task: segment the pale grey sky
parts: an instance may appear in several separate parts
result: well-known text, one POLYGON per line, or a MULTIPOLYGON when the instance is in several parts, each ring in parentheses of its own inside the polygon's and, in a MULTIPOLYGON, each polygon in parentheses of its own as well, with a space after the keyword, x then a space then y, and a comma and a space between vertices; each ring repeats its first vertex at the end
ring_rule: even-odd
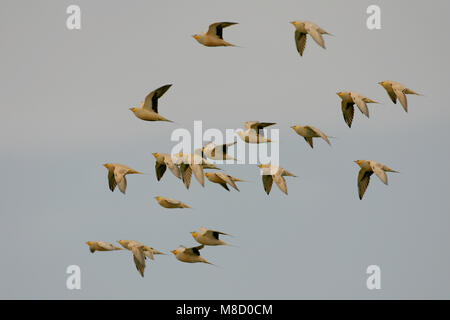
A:
POLYGON ((0 143, 3 174, 0 207, 0 298, 108 299, 285 298, 450 298, 449 171, 442 167, 449 162, 450 112, 446 98, 449 82, 448 1, 242 1, 21 1, 3 1, 0 13, 0 79, 1 93, 0 143), (240 184, 241 192, 228 192, 208 181, 204 189, 194 180, 189 191, 169 173, 157 183, 152 152, 170 152, 170 132, 179 127, 192 129, 194 120, 202 120, 204 128, 240 128, 246 120, 275 121, 280 131, 280 164, 300 177, 288 178, 289 196, 274 187, 269 197, 264 192, 258 170, 254 165, 221 166, 228 173, 250 182, 240 184), (228 241, 239 247, 206 247, 201 255, 221 267, 180 263, 168 252, 180 245, 196 245, 189 232, 203 225, 235 235, 228 241), (89 253, 85 240, 113 241, 132 238, 169 253, 149 265, 143 279, 138 275, 129 252, 89 253), (373 178, 362 202, 357 196, 355 159, 375 159, 401 172, 389 175, 389 187, 373 178), (169 82, 174 84, 160 102, 160 113, 178 124, 144 122, 135 118, 128 108, 137 104, 150 91, 169 82), (383 103, 369 106, 372 118, 366 119, 357 109, 351 130, 344 124, 336 91, 353 90, 383 103), (334 35, 325 37, 326 51, 309 39, 302 59, 295 50, 293 26, 287 22, 298 19, 313 21, 334 35), (218 21, 240 22, 224 31, 224 38, 244 48, 206 48, 197 43, 190 35, 207 30, 208 24, 218 21), (120 162, 149 174, 129 177, 127 195, 108 191, 104 162, 120 162), (393 103, 377 82, 388 79, 398 81, 426 96, 409 96, 409 114, 393 103), (288 127, 294 124, 312 124, 335 138, 331 147, 319 140, 313 150, 288 127), (162 209, 153 198, 156 194, 187 201, 194 209, 174 212, 162 209), (66 30, 66 7, 77 3, 82 9, 82 31, 66 30), (68 291, 65 286, 67 265, 78 264, 82 271, 82 290, 68 291), (381 6, 382 30, 371 31, 366 28, 366 7, 372 3, 381 6), (381 267, 382 290, 367 290, 365 269, 373 263, 381 267))

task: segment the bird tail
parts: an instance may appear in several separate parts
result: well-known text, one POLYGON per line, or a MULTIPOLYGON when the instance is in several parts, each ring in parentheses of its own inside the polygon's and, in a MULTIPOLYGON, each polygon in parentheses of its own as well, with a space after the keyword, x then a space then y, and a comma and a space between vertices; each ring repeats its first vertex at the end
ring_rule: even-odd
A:
POLYGON ((410 89, 406 88, 404 92, 406 94, 412 94, 422 96, 422 94, 416 92, 410 89))

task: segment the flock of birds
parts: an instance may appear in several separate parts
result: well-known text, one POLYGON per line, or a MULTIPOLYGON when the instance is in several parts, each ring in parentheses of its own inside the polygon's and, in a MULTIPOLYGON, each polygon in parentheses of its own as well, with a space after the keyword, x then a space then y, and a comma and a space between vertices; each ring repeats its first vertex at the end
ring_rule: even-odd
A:
MULTIPOLYGON (((193 153, 180 153, 176 154, 154 153, 156 177, 159 182, 168 168, 189 189, 192 173, 198 182, 204 187, 205 183, 205 177, 211 182, 218 184, 229 192, 229 186, 238 191, 237 182, 245 181, 219 171, 204 173, 204 169, 221 170, 206 159, 219 160, 237 160, 228 153, 228 148, 232 147, 237 141, 228 144, 216 145, 211 142, 193 153)), ((136 268, 143 278, 147 258, 153 260, 155 255, 159 255, 164 253, 134 240, 118 240, 123 249, 110 243, 101 241, 90 241, 86 242, 91 252, 100 251, 113 251, 125 249, 131 251, 136 268)), ((199 232, 195 231, 191 233, 193 237, 201 246, 188 247, 181 246, 175 250, 171 251, 179 261, 191 263, 198 262, 212 264, 200 255, 200 250, 207 246, 230 245, 219 239, 219 235, 228 235, 220 231, 210 230, 202 227, 199 232)), ((172 122, 158 113, 158 101, 170 88, 172 84, 167 84, 149 93, 139 107, 129 108, 137 118, 147 121, 165 121, 172 122)), ((374 172, 384 184, 388 184, 387 172, 398 172, 374 160, 356 160, 355 162, 360 168, 357 180, 359 198, 362 199, 370 180, 371 176, 374 172)), ((298 53, 303 56, 308 34, 320 46, 325 49, 325 44, 322 35, 332 35, 312 22, 302 21, 294 21, 290 22, 295 28, 295 41, 298 53)), ((378 103, 373 100, 353 91, 344 91, 336 93, 342 99, 341 108, 345 122, 350 128, 354 117, 354 108, 355 104, 365 116, 369 117, 368 103, 378 103)), ((288 194, 285 176, 297 177, 292 173, 281 167, 269 163, 258 165, 261 170, 263 184, 265 192, 269 195, 274 181, 283 193, 288 194)), ((210 25, 208 31, 200 34, 193 35, 193 38, 206 47, 235 46, 223 39, 223 29, 238 23, 234 22, 218 22, 210 25)), ((114 163, 103 164, 108 171, 108 178, 109 190, 114 191, 116 187, 125 195, 127 184, 126 175, 142 173, 122 164, 114 163)), ((256 144, 272 142, 264 134, 264 129, 276 123, 249 121, 245 123, 245 130, 237 132, 239 138, 248 143, 256 144)), ((399 100, 405 111, 409 111, 406 94, 421 95, 395 81, 383 81, 378 83, 386 90, 394 105, 399 100)), ((302 126, 297 125, 290 127, 313 148, 313 138, 320 138, 330 145, 329 136, 313 126, 309 125, 302 126)), ((156 200, 160 206, 170 209, 179 208, 190 208, 190 206, 178 200, 157 195, 156 200)))

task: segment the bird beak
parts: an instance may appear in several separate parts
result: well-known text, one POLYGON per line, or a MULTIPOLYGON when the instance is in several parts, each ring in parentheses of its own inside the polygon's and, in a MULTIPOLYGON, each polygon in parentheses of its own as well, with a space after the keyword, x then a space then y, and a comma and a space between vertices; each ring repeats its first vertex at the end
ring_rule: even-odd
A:
POLYGON ((178 250, 172 250, 171 253, 174 253, 172 254, 176 255, 177 251, 178 250))

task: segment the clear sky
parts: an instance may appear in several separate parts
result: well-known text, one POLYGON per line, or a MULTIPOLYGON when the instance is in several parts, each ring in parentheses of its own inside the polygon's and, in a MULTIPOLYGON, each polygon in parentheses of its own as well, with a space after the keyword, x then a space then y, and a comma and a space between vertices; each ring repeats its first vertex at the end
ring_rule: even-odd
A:
POLYGON ((450 240, 449 161, 450 113, 447 96, 449 85, 449 1, 210 1, 10 1, 3 1, 0 13, 0 139, 2 174, 0 189, 0 298, 123 298, 127 299, 266 298, 450 298, 450 240), (202 120, 204 128, 240 128, 247 120, 272 121, 280 131, 280 165, 299 176, 287 179, 289 195, 283 195, 276 186, 267 197, 256 165, 220 166, 229 174, 249 181, 239 185, 241 192, 229 192, 207 181, 204 189, 194 180, 189 190, 168 171, 160 183, 155 180, 153 152, 169 152, 174 143, 169 141, 171 132, 178 127, 192 130, 194 120, 202 120), (196 244, 189 232, 203 226, 233 234, 228 240, 236 247, 206 247, 201 255, 219 266, 180 263, 169 252, 181 244, 188 246, 196 244), (113 241, 132 238, 168 253, 148 265, 143 279, 136 270, 129 251, 90 253, 85 240, 113 241), (375 159, 401 172, 389 175, 389 187, 374 176, 362 202, 358 199, 356 182, 358 167, 352 160, 375 159), (177 124, 141 122, 129 111, 153 89, 168 83, 174 84, 159 102, 160 113, 177 124), (368 120, 357 109, 351 130, 343 122, 337 90, 354 90, 382 103, 369 106, 371 116, 368 120), (310 20, 334 35, 325 37, 326 51, 309 38, 303 58, 295 50, 293 20, 310 20), (224 38, 243 48, 207 48, 197 43, 190 35, 207 30, 209 24, 218 21, 240 22, 224 31, 224 38), (148 174, 129 176, 127 194, 109 192, 103 162, 120 162, 148 174), (392 103, 383 88, 376 83, 388 79, 400 82, 425 96, 408 96, 409 112, 392 103), (332 146, 317 140, 313 150, 288 127, 295 124, 312 124, 333 137, 332 146), (66 30, 66 6, 76 3, 82 9, 82 30, 66 30), (179 199, 195 208, 191 210, 171 211, 160 207, 152 197, 159 195, 179 199), (82 290, 66 290, 66 267, 73 264, 81 266, 82 290), (367 30, 366 9, 371 4, 380 5, 382 30, 367 30), (367 265, 380 265, 382 290, 366 289, 367 265))

